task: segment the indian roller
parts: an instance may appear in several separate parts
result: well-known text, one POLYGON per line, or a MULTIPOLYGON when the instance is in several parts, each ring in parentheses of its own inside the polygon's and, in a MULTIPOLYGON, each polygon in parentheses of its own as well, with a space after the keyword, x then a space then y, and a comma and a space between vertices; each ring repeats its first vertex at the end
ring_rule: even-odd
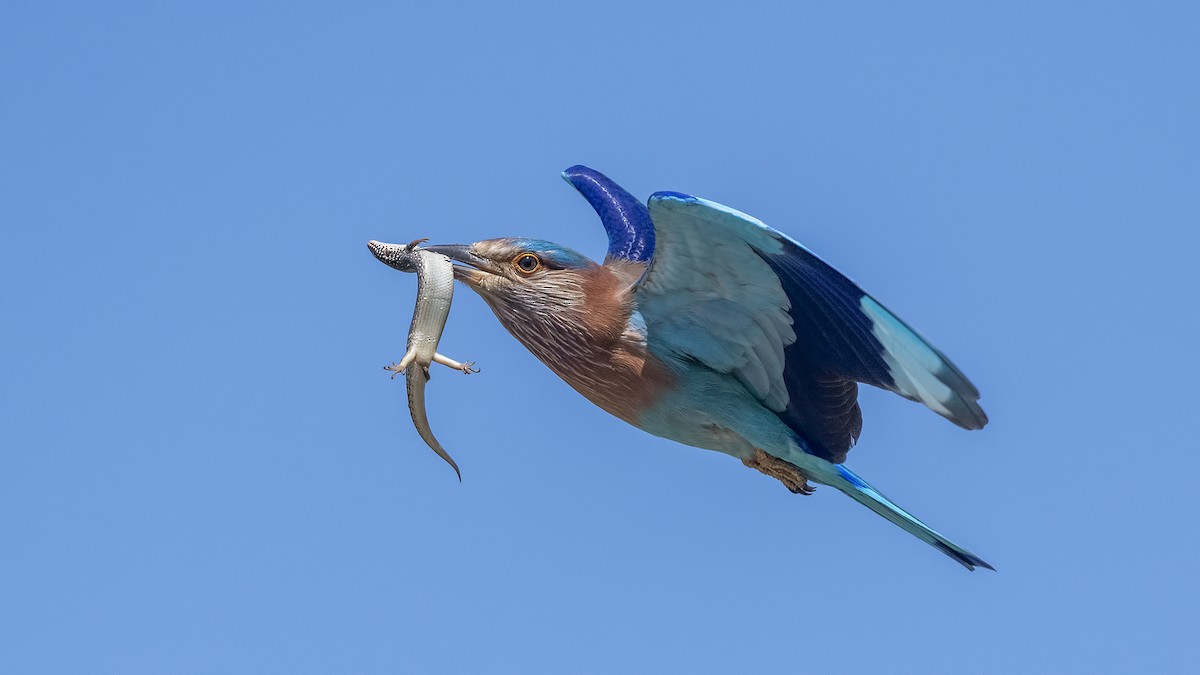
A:
POLYGON ((609 247, 602 265, 564 246, 539 239, 504 238, 426 248, 452 258, 455 278, 480 295, 506 329, 565 382, 601 409, 651 434, 696 447, 720 451, 781 482, 794 493, 811 494, 810 481, 833 487, 970 569, 991 566, 908 513, 842 464, 862 429, 858 382, 880 387, 920 403, 964 429, 980 429, 989 421, 978 403, 979 392, 950 360, 869 294, 796 241, 752 217, 721 204, 677 192, 656 192, 644 205, 608 177, 586 166, 573 166, 562 175, 594 208, 607 232, 609 247))

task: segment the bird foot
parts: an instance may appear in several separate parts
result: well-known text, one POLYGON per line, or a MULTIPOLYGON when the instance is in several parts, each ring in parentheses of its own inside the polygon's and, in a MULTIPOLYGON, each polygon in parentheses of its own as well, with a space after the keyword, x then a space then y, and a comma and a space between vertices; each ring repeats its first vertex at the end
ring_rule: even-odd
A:
POLYGON ((764 474, 780 480, 791 492, 796 494, 811 495, 816 489, 808 483, 808 477, 797 467, 789 462, 775 457, 758 448, 751 457, 743 460, 743 465, 757 470, 764 474))

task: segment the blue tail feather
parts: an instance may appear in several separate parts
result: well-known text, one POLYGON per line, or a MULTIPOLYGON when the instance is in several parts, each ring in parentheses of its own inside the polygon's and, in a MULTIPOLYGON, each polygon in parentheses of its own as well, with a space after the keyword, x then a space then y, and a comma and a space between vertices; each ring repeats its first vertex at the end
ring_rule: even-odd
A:
POLYGON ((994 567, 929 527, 884 496, 855 473, 841 465, 836 465, 837 473, 841 480, 827 482, 852 498, 918 538, 930 544, 968 569, 973 571, 978 566, 994 571, 994 567))

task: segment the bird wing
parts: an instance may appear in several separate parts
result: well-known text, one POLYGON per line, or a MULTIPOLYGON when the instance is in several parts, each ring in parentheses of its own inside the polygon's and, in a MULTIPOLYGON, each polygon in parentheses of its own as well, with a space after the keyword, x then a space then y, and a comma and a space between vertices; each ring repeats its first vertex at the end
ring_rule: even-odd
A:
POLYGON ((672 191, 652 194, 648 204, 656 239, 651 265, 636 290, 636 300, 649 336, 660 347, 735 377, 806 442, 810 452, 836 462, 842 462, 861 431, 861 414, 857 401, 857 381, 884 388, 921 403, 965 429, 982 428, 988 420, 977 402, 980 393, 942 353, 857 285, 795 241, 750 216, 716 203, 672 191))

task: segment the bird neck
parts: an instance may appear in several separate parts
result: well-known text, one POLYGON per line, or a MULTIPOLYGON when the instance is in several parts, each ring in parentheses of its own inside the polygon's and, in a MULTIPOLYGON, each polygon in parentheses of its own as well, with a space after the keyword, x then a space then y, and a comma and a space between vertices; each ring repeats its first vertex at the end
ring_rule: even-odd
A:
POLYGON ((651 403, 655 395, 673 379, 669 371, 646 351, 644 332, 630 319, 634 310, 632 284, 606 267, 597 267, 581 272, 580 283, 573 285, 574 296, 561 291, 551 303, 512 303, 499 306, 500 300, 485 298, 502 324, 532 353, 572 387, 607 412, 635 425, 638 412, 651 403))

